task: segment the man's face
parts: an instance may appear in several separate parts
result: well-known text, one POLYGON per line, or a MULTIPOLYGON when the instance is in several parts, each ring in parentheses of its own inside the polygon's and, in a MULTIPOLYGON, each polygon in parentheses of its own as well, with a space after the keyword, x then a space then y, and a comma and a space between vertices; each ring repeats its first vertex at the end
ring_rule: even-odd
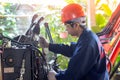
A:
POLYGON ((75 25, 74 26, 74 23, 72 27, 70 24, 65 24, 66 32, 67 30, 68 34, 70 34, 72 36, 76 36, 77 32, 75 25))

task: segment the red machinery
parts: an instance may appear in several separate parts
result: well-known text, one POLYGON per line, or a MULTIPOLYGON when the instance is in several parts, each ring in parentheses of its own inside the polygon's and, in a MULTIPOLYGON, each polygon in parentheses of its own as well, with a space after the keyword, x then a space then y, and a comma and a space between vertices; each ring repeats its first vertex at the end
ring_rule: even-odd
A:
MULTIPOLYGON (((107 55, 108 55, 108 56, 110 63, 108 61, 107 66, 109 72, 110 70, 111 64, 113 66, 114 65, 117 58, 120 52, 120 2, 117 7, 113 13, 108 23, 104 29, 103 28, 102 32, 96 34, 99 36, 99 37, 102 43, 107 55)), ((120 60, 119 63, 117 65, 116 70, 119 66, 120 64, 120 60)), ((112 77, 113 73, 109 76, 112 77)), ((117 70, 113 71, 114 72, 117 70)))

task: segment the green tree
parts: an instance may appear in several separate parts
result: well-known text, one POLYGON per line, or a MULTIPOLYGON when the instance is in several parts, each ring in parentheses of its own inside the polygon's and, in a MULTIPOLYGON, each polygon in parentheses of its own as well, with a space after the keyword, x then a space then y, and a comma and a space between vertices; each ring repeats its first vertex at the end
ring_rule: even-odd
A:
POLYGON ((11 16, 15 14, 15 9, 16 11, 14 4, 10 3, 4 3, 0 2, 0 33, 2 33, 6 36, 10 37, 14 37, 17 33, 16 22, 16 20, 14 16, 11 16))

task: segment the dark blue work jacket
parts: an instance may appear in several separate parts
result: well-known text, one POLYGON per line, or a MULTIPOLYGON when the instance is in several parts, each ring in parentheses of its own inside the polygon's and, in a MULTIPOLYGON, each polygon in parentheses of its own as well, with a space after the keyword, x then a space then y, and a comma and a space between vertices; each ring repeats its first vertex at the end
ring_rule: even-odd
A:
POLYGON ((70 47, 69 45, 59 44, 49 44, 49 50, 55 53, 60 53, 65 56, 70 57, 70 61, 69 62, 68 67, 65 71, 61 71, 55 76, 57 80, 109 80, 109 77, 106 66, 106 60, 105 53, 99 40, 99 39, 96 34, 95 34, 89 30, 85 29, 84 29, 83 33, 82 33, 77 42, 78 43, 71 43, 70 47))

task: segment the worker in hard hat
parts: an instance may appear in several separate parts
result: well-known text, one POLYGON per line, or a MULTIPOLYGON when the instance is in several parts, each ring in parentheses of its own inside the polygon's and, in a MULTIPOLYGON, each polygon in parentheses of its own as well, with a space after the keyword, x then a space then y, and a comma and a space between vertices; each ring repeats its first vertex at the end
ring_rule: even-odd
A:
POLYGON ((67 32, 72 36, 76 36, 79 38, 77 42, 75 43, 71 43, 71 45, 59 44, 54 44, 46 42, 46 40, 42 37, 40 37, 40 43, 41 47, 45 48, 49 48, 48 49, 56 54, 61 54, 70 58, 67 69, 64 71, 60 71, 57 73, 54 71, 53 70, 48 73, 48 79, 51 80, 109 80, 109 77, 108 72, 106 66, 106 58, 104 50, 99 39, 96 34, 91 31, 87 29, 86 24, 86 19, 85 14, 81 5, 74 3, 73 3, 66 6, 62 9, 61 15, 61 19, 65 26, 67 32))

